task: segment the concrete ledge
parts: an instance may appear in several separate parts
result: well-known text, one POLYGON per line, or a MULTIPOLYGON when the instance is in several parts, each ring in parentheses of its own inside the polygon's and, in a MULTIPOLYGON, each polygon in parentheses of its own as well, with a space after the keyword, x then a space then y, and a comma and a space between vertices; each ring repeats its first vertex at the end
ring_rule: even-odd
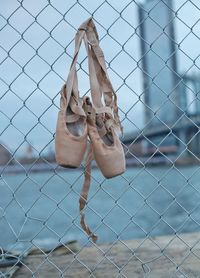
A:
POLYGON ((29 255, 24 262, 25 265, 18 270, 14 276, 16 278, 27 278, 31 277, 44 278, 55 278, 59 277, 74 278, 98 277, 105 278, 123 277, 134 278, 146 277, 155 278, 167 278, 184 277, 195 278, 200 277, 200 233, 192 233, 190 234, 185 234, 141 239, 124 241, 119 241, 114 244, 102 245, 82 248, 75 254, 58 255, 53 252, 48 255, 44 253, 35 255, 29 255))

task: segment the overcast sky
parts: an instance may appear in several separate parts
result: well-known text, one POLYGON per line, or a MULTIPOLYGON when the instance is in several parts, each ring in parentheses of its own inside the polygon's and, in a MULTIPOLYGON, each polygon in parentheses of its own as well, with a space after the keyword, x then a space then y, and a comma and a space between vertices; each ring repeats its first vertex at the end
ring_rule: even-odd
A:
MULTIPOLYGON (((99 34, 106 59, 109 64, 109 75, 117 92, 121 118, 123 122, 125 133, 129 132, 137 128, 142 128, 144 124, 144 107, 139 97, 142 93, 142 74, 137 64, 141 57, 139 36, 134 32, 138 25, 137 7, 144 1, 112 0, 105 1, 101 0, 79 0, 79 4, 74 0, 39 0, 35 1, 27 0, 22 1, 12 0, 0 1, 0 141, 6 144, 9 150, 14 151, 18 149, 16 155, 20 154, 27 148, 27 142, 23 143, 26 138, 38 152, 42 151, 46 152, 54 144, 52 141, 55 130, 59 99, 58 93, 66 78, 74 48, 73 40, 76 30, 81 23, 93 14, 99 34)), ((200 9, 200 0, 187 1, 183 0, 174 0, 174 10, 178 12, 175 21, 176 41, 181 44, 181 51, 177 52, 178 68, 179 72, 183 73, 187 71, 198 74, 198 68, 194 65, 193 61, 199 64, 198 56, 200 52, 200 9)), ((80 69, 79 74, 79 88, 81 95, 89 90, 88 76, 80 69)), ((85 51, 81 48, 79 63, 85 56, 85 51)), ((87 60, 82 65, 83 69, 87 72, 87 60)))

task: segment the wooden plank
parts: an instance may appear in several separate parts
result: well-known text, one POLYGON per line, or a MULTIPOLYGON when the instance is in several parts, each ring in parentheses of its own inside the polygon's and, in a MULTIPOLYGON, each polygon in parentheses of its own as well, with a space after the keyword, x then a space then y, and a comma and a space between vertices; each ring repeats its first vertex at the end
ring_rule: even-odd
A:
POLYGON ((193 233, 171 236, 166 236, 151 238, 123 241, 119 241, 115 244, 95 246, 83 248, 76 253, 72 254, 60 255, 53 252, 46 255, 44 254, 29 255, 25 261, 25 265, 16 272, 14 278, 27 278, 31 277, 44 278, 54 278, 61 277, 72 278, 76 277, 78 278, 95 277, 103 278, 107 277, 112 278, 116 277, 139 278, 144 277, 146 272, 148 278, 162 278, 171 277, 169 278, 186 277, 195 278, 200 277, 200 233, 193 233))

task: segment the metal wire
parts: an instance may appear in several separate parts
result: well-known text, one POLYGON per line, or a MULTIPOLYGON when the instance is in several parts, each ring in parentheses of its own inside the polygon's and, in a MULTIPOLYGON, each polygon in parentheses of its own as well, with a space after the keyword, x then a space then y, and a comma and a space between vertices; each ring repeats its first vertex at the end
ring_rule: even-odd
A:
MULTIPOLYGON (((105 261, 113 271, 112 277, 134 277, 139 273, 145 277, 153 277, 155 261, 162 261, 172 265, 172 272, 166 273, 162 277, 191 277, 184 265, 191 254, 199 261, 199 255, 194 249, 198 247, 199 239, 191 247, 184 239, 181 233, 200 231, 199 211, 200 205, 199 171, 200 145, 199 125, 200 121, 199 89, 200 89, 198 60, 200 55, 188 40, 193 40, 194 44, 200 41, 198 30, 199 18, 194 16, 200 12, 200 4, 195 0, 176 1, 156 0, 151 1, 127 0, 119 1, 105 0, 91 1, 85 0, 63 1, 48 1, 40 0, 35 3, 25 0, 1 1, 0 8, 0 186, 2 192, 0 199, 0 227, 3 231, 0 246, 2 256, 17 249, 21 259, 29 250, 37 249, 41 251, 40 262, 34 270, 22 260, 22 265, 29 271, 30 277, 36 277, 44 265, 48 264, 57 270, 57 277, 70 277, 75 263, 81 265, 82 269, 88 271, 88 277, 96 277, 96 271, 104 267, 105 261), (79 222, 78 203, 84 171, 84 164, 74 172, 64 170, 55 163, 53 152, 56 120, 59 107, 59 92, 66 78, 66 73, 69 68, 73 53, 74 36, 77 28, 84 20, 92 16, 100 35, 100 41, 105 54, 108 71, 118 96, 120 116, 125 131, 122 140, 127 160, 128 170, 116 180, 107 182, 96 169, 92 174, 93 187, 87 205, 88 220, 95 219, 93 231, 100 234, 100 245, 92 243, 81 230, 79 222), (71 250, 73 256, 70 262, 62 268, 51 258, 58 244, 70 249, 66 242, 74 238, 81 242, 78 251, 71 250), (179 240, 187 251, 177 262, 168 250, 175 240, 179 240), (125 261, 119 262, 109 254, 118 243, 130 254, 125 261), (92 266, 80 256, 89 244, 99 253, 92 266), (140 253, 147 242, 151 243, 157 251, 147 257, 142 257, 140 253), (126 270, 134 260, 139 262, 140 269, 128 276, 126 270), (154 236, 171 234, 167 243, 163 246, 154 236), (171 15, 167 23, 159 16, 163 11, 171 15), (128 241, 137 237, 141 238, 133 249, 128 241), (43 246, 49 238, 48 244, 55 243, 50 252, 46 252, 47 246, 43 246), (167 120, 167 113, 175 113, 171 121, 167 120), (105 199, 105 209, 101 209, 101 198, 105 199), (148 223, 148 212, 151 217, 152 223, 148 223), (106 250, 101 243, 109 243, 106 250), (161 162, 166 167, 159 167, 161 162), (188 164, 188 169, 181 166, 188 164), (175 218, 169 216, 174 212, 175 218), (191 13, 186 15, 187 8, 191 13), (173 86, 170 78, 174 78, 173 86), (160 39, 163 44, 159 45, 160 39)), ((79 87, 82 95, 89 94, 87 58, 85 53, 80 53, 77 70, 80 81, 79 87)), ((3 272, 0 267, 0 277, 7 277, 13 268, 3 272)))

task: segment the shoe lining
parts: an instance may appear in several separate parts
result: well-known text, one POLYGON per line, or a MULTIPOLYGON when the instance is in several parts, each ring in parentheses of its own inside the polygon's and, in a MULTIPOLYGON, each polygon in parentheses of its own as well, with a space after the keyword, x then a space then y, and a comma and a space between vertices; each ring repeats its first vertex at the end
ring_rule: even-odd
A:
MULTIPOLYGON (((108 146, 112 146, 114 143, 113 136, 111 132, 107 132, 102 138, 103 142, 108 146)), ((104 124, 102 119, 101 117, 97 117, 96 120, 96 125, 98 130, 98 128, 100 129, 102 128, 104 124)))
POLYGON ((110 146, 114 144, 113 138, 112 134, 107 134, 103 136, 102 139, 104 143, 108 146, 110 146))
MULTIPOLYGON (((67 128, 72 135, 77 136, 82 136, 84 134, 85 126, 84 119, 80 117, 79 120, 76 121, 71 123, 66 123, 67 128)), ((66 112, 66 116, 71 115, 73 115, 74 114, 70 107, 68 107, 66 112)))

